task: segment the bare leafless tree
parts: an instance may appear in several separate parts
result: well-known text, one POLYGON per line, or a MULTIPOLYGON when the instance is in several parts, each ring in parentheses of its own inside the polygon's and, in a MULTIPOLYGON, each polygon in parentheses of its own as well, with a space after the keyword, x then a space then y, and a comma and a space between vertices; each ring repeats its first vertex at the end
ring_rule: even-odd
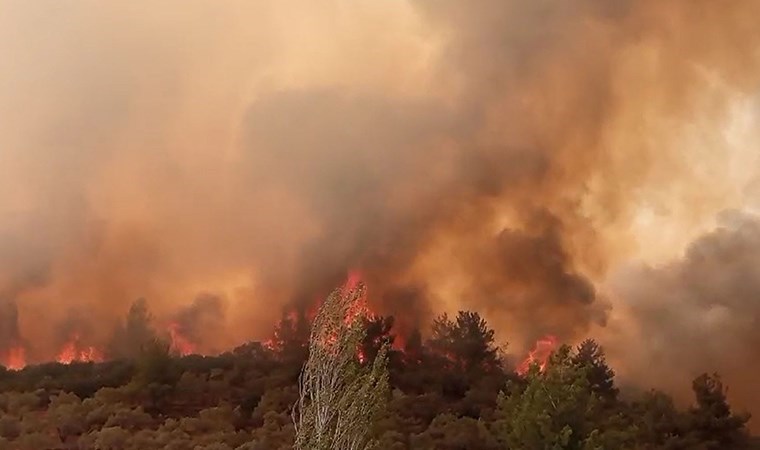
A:
POLYGON ((377 415, 384 410, 388 394, 387 345, 381 349, 374 361, 364 364, 360 363, 357 353, 365 332, 363 321, 367 313, 364 307, 365 287, 360 284, 356 288, 335 290, 325 301, 319 310, 312 326, 309 347, 309 356, 300 377, 300 397, 293 410, 293 418, 296 430, 295 450, 365 450, 376 447, 370 436, 371 427, 377 415))

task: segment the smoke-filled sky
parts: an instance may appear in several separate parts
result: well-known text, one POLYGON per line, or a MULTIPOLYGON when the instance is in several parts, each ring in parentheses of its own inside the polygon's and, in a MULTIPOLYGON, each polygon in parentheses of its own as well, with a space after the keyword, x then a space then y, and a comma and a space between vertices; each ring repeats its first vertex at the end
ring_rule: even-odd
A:
POLYGON ((309 303, 339 283, 350 268, 362 271, 378 311, 396 314, 402 327, 411 328, 446 310, 479 309, 518 353, 547 332, 571 342, 592 334, 606 343, 623 376, 659 366, 660 376, 646 381, 664 386, 685 385, 700 370, 720 370, 747 408, 759 367, 760 277, 758 270, 760 211, 760 101, 760 2, 753 0, 572 0, 345 0, 72 2, 0 0, 0 299, 5 302, 0 339, 23 338, 38 355, 51 354, 74 322, 103 340, 136 298, 145 297, 159 320, 194 317, 204 310, 225 326, 197 330, 212 349, 266 336, 286 305, 309 303), (5 331, 15 319, 17 306, 19 333, 5 331))

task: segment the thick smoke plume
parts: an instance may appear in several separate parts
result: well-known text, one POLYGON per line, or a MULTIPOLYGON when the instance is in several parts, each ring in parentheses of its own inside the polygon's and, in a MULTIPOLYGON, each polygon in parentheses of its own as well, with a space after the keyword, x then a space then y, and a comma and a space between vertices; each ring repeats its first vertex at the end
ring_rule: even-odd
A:
POLYGON ((728 211, 723 216, 719 227, 694 241, 682 257, 661 266, 632 268, 621 272, 614 282, 626 304, 619 306, 627 325, 625 338, 611 339, 624 347, 625 355, 618 363, 632 379, 653 377, 660 386, 687 398, 683 381, 695 377, 700 373, 714 371, 722 373, 737 406, 754 409, 760 400, 756 387, 756 374, 760 372, 760 251, 760 216, 728 211))
POLYGON ((21 343, 21 337, 18 325, 18 310, 15 302, 4 302, 0 304, 0 354, 4 354, 13 347, 21 343))
POLYGON ((225 312, 223 300, 217 296, 203 292, 192 303, 178 310, 169 324, 169 329, 174 341, 183 340, 187 346, 186 351, 194 352, 201 348, 207 352, 220 353, 230 348, 224 346, 224 339, 219 338, 219 330, 224 330, 225 322, 225 312), (222 345, 217 344, 222 341, 222 345))
MULTIPOLYGON (((758 206, 756 94, 760 77, 760 5, 757 1, 523 0, 355 0, 251 2, 89 2, 50 4, 9 0, 0 16, 0 197, 0 298, 18 304, 18 314, 1 313, 42 359, 61 347, 61 327, 75 311, 87 311, 87 334, 106 343, 136 298, 146 297, 159 325, 180 320, 193 336, 215 336, 203 352, 266 336, 287 305, 306 307, 340 283, 348 270, 361 270, 376 311, 395 314, 401 331, 421 326, 434 314, 459 309, 479 309, 518 352, 548 332, 570 342, 610 325, 610 317, 628 314, 625 302, 607 288, 607 274, 629 260, 656 262, 672 258, 709 225, 718 210, 758 206), (219 299, 210 322, 179 312, 205 291, 219 299)), ((633 311, 627 320, 651 324, 649 312, 633 311)), ((695 299, 681 302, 683 309, 701 304, 695 299)), ((689 352, 706 351, 683 341, 689 352)))

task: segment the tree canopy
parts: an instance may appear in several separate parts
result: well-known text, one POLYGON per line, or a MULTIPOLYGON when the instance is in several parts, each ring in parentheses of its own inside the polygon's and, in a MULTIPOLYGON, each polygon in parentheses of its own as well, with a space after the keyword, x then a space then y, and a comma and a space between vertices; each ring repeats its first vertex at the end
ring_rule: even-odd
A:
POLYGON ((521 376, 502 364, 494 332, 478 313, 462 311, 453 319, 443 314, 430 325, 430 332, 412 330, 401 337, 394 335, 393 318, 373 316, 351 306, 361 298, 361 292, 336 291, 304 333, 302 323, 277 328, 281 344, 251 342, 218 356, 177 355, 152 332, 147 304, 137 302, 124 322, 123 333, 140 337, 142 345, 129 356, 100 363, 42 364, 15 371, 0 371, 0 449, 166 449, 265 450, 301 448, 349 448, 483 450, 515 449, 528 450, 562 449, 703 450, 760 448, 748 435, 748 416, 733 411, 726 397, 727 388, 716 374, 703 374, 692 381, 693 405, 681 410, 667 393, 655 391, 634 392, 617 386, 615 372, 608 366, 601 346, 592 340, 558 348, 543 369, 536 364, 521 376))

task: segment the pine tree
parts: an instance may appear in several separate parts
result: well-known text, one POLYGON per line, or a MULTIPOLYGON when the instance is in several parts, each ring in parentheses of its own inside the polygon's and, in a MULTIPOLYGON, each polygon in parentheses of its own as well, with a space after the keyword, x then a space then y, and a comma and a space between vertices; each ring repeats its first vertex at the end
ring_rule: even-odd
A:
POLYGON ((695 379, 692 385, 696 400, 696 406, 691 409, 689 414, 692 431, 698 435, 701 441, 705 443, 706 447, 711 450, 742 448, 747 445, 748 437, 745 426, 750 418, 748 414, 737 415, 732 412, 726 398, 726 391, 720 377, 716 374, 711 375, 703 374, 695 379))
POLYGON ((561 346, 551 357, 543 373, 535 364, 525 377, 525 384, 511 382, 509 391, 500 397, 498 412, 499 419, 495 424, 495 431, 498 438, 507 448, 530 450, 564 450, 569 449, 584 450, 614 448, 624 448, 633 438, 631 431, 604 412, 601 398, 593 390, 588 377, 591 366, 578 364, 570 346, 561 346))
POLYGON ((578 345, 576 353, 572 359, 574 363, 588 368, 587 375, 591 390, 600 396, 604 400, 612 401, 616 399, 618 394, 618 390, 614 384, 614 371, 607 364, 604 351, 598 343, 592 339, 587 339, 578 345))
POLYGON ((125 322, 115 329, 108 347, 108 356, 115 358, 136 358, 140 356, 145 346, 151 345, 157 338, 157 334, 152 325, 152 316, 149 310, 147 302, 144 298, 140 298, 131 305, 126 317, 125 322))
POLYGON ((453 322, 445 313, 434 320, 431 339, 428 344, 433 351, 439 355, 444 357, 456 366, 466 371, 477 369, 489 370, 498 366, 498 349, 494 344, 494 330, 490 329, 484 319, 477 312, 460 311, 453 322))

